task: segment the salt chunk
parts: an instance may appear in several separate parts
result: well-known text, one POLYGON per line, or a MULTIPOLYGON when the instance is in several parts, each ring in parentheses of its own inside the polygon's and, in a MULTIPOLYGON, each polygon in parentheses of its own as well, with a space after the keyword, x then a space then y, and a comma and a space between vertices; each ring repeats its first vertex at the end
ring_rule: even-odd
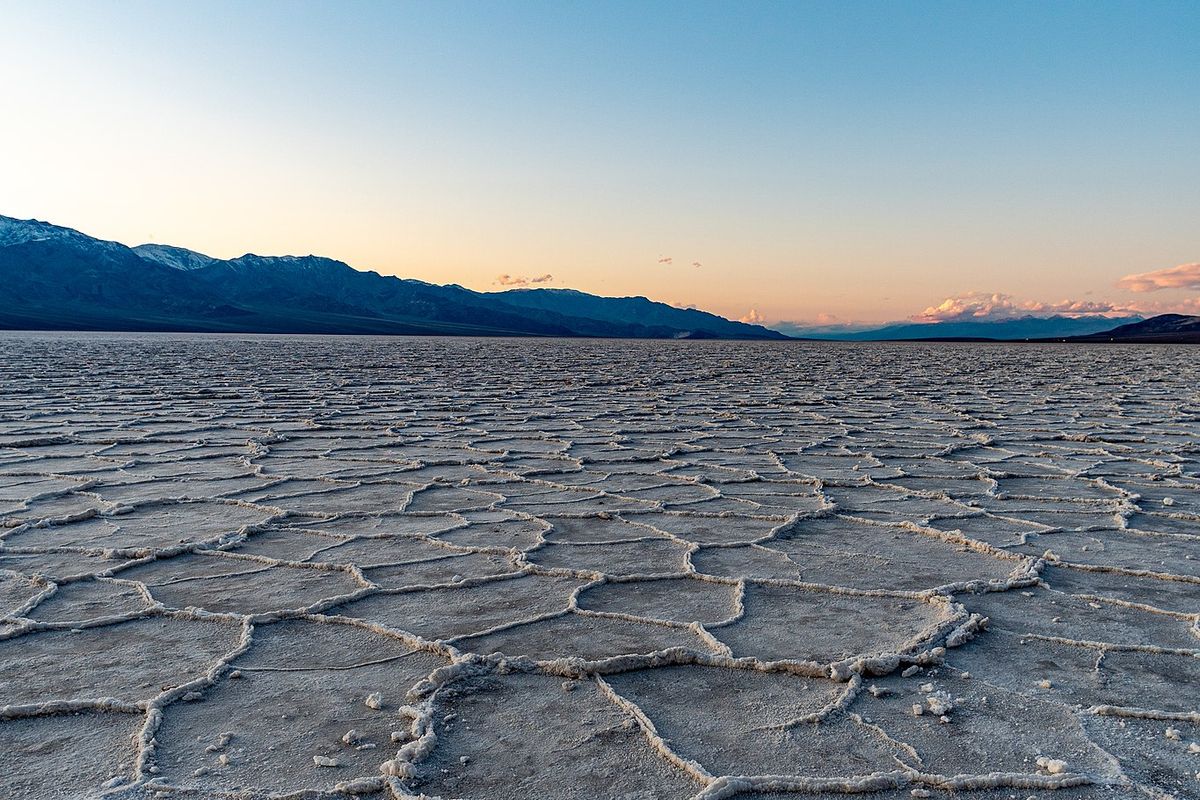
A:
POLYGON ((383 705, 383 699, 382 694, 378 692, 373 692, 365 700, 365 705, 369 708, 375 710, 381 709, 383 705))
POLYGON ((925 789, 921 788, 915 788, 911 790, 910 795, 915 798, 929 798, 932 796, 931 792, 925 789))
POLYGON ((342 738, 342 742, 347 745, 353 745, 359 743, 362 738, 360 733, 355 729, 351 729, 344 734, 342 738))
POLYGON ((1043 689, 1052 689, 1052 683, 1049 679, 1044 679, 1038 682, 1038 686, 1043 689))
POLYGON ((945 715, 954 708, 954 704, 949 695, 943 692, 937 692, 929 695, 926 699, 926 704, 931 714, 941 717, 945 715))
POLYGON ((1165 737, 1170 740, 1175 741, 1180 741, 1182 737, 1182 733, 1178 728, 1168 727, 1165 732, 1165 737))
POLYGON ((336 758, 318 755, 313 757, 313 761, 316 766, 326 768, 333 768, 339 766, 339 762, 336 758))
POLYGON ((469 763, 470 759, 468 756, 464 755, 465 756, 461 756, 459 760, 461 764, 465 765, 469 763))
POLYGON ((902 671, 901 675, 905 678, 911 677, 915 675, 920 671, 920 667, 914 664, 902 671))
POLYGON ((923 714, 924 710, 923 706, 920 704, 912 704, 912 712, 914 716, 920 716, 923 714))
POLYGON ((1036 761, 1038 767, 1050 774, 1061 774, 1067 771, 1067 765, 1065 761, 1058 759, 1053 759, 1042 756, 1039 756, 1036 761))

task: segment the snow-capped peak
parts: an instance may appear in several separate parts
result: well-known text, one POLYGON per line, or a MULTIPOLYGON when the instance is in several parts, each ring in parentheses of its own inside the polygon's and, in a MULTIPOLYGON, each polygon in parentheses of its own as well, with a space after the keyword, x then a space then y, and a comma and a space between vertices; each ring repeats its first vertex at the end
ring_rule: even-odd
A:
POLYGON ((132 248, 135 253, 144 259, 169 267, 184 271, 199 269, 207 266, 218 260, 204 254, 184 248, 167 245, 150 243, 136 246, 132 248))

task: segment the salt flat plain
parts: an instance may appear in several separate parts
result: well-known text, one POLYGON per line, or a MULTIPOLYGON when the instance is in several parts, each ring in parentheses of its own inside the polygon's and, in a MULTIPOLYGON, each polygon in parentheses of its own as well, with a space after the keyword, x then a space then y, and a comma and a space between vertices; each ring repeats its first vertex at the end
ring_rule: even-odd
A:
POLYGON ((0 334, 0 798, 412 798, 829 798, 1200 798, 1200 351, 1184 347, 757 343, 0 334))

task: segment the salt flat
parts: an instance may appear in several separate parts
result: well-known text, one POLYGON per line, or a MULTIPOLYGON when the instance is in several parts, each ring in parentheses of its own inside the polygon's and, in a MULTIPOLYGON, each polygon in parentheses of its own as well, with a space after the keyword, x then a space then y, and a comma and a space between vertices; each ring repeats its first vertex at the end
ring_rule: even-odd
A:
POLYGON ((760 343, 0 334, 0 797, 9 798, 623 798, 627 800, 828 798, 1196 798, 1200 789, 1200 357, 1188 347, 760 343))

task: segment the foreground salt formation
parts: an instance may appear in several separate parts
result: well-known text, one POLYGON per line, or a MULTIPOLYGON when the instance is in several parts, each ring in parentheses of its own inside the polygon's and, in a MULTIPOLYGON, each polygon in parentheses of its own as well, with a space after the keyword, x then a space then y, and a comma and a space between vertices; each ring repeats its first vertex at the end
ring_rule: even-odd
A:
POLYGON ((638 800, 860 796, 866 798, 1200 798, 1200 362, 1188 348, 768 344, 9 335, 0 338, 0 796, 16 798, 620 798, 638 800))

